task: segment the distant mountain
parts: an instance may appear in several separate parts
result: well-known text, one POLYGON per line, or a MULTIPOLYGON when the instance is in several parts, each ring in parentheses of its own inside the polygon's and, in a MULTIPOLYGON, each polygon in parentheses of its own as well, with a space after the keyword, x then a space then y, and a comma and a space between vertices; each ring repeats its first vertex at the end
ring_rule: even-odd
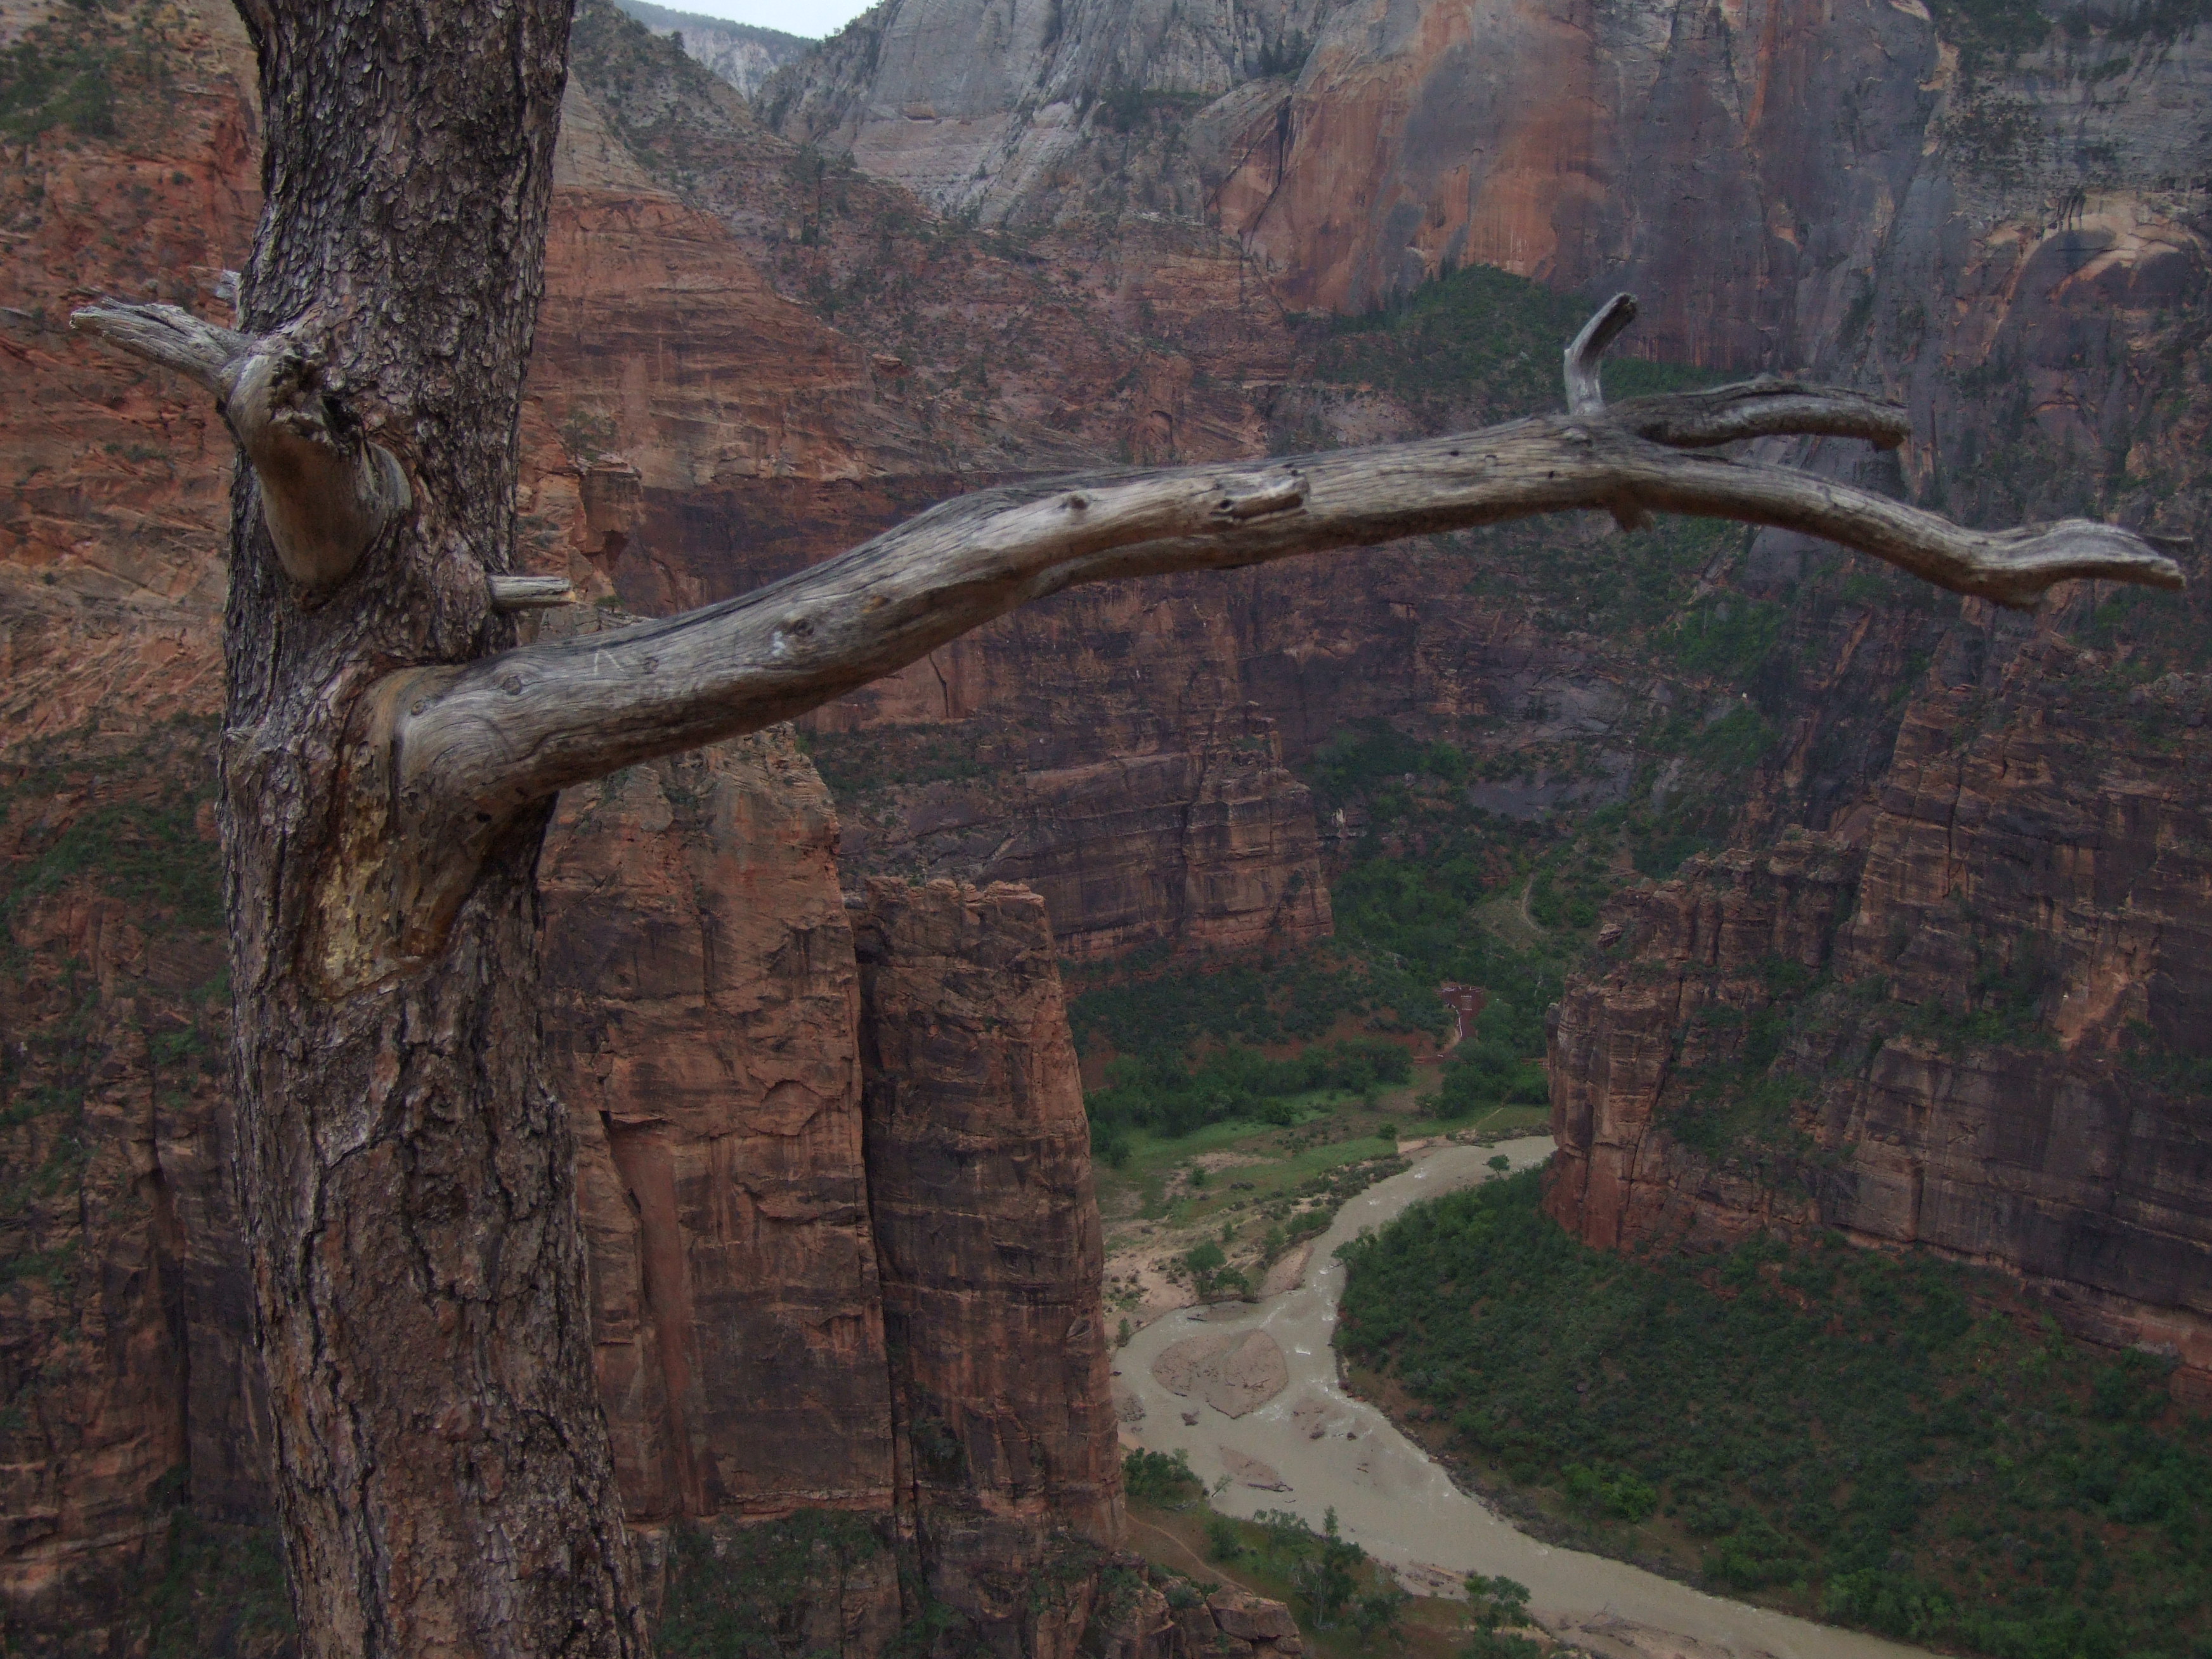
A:
POLYGON ((659 6, 644 0, 615 0, 621 9, 660 35, 678 34, 688 53, 749 98, 775 70, 803 56, 817 43, 811 40, 769 28, 659 6))

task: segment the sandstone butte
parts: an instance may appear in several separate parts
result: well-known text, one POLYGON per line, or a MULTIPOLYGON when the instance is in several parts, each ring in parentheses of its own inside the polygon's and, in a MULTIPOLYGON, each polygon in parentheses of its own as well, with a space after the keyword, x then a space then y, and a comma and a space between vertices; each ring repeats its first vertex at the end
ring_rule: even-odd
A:
MULTIPOLYGON (((525 449, 526 557, 632 610, 673 609, 770 580, 961 487, 1068 460, 1221 457, 1411 429, 1431 416, 1386 388, 1309 386, 1294 312, 1364 307, 1466 259, 1569 287, 1637 286, 1662 352, 1726 368, 1810 366, 1906 399, 1922 430, 1902 479, 2003 517, 2054 514, 2106 456, 2124 512, 2201 539, 2209 398, 2177 348, 2207 303, 2200 137, 2181 119, 2212 41, 2075 57, 2060 39, 2011 69, 1938 37, 1917 0, 1724 9, 1187 8, 1164 33, 1111 7, 1050 43, 987 38, 972 0, 902 0, 766 91, 771 131, 729 90, 595 6, 580 18, 525 449), (938 225, 900 179, 1009 234, 938 225), (945 40, 1006 72, 950 86, 945 40), (796 145, 844 136, 860 172, 796 145)), ((1053 956, 1297 945, 1329 932, 1325 875, 1360 825, 1322 821, 1292 769, 1358 720, 1579 758, 1620 798, 1648 710, 1707 696, 1629 644, 1466 578, 1469 548, 1431 548, 1072 594, 1006 620, 810 722, 839 799, 784 735, 638 770, 564 800, 546 859, 549 1020, 583 1139, 602 1377, 626 1496, 641 1527, 837 1507, 909 1541, 938 1592, 1000 1643, 1064 1652, 1095 1579, 1041 1608, 1007 1592, 1047 1553, 1110 1544, 1115 1496, 1085 1157, 1053 956), (881 872, 957 878, 915 891, 864 880, 881 872), (919 1217, 966 1243, 912 1248, 919 1217)), ((2131 1030, 2200 1055, 2212 1011, 2205 975, 2203 672, 2179 672, 2113 707, 2081 593, 2031 624, 1958 605, 1845 604, 1801 615, 1730 852, 1616 902, 1611 956, 1571 985, 1553 1040, 1561 1220, 1597 1243, 1771 1223, 1928 1244, 2023 1274, 2077 1330, 2170 1347, 2204 1374, 2212 1171, 2191 1107, 2121 1067, 2131 1030), (1725 1057, 1733 1030, 1700 1011, 1765 1012, 1776 959, 1820 975, 1865 1062, 1808 1079, 1790 1170, 1702 1155, 1668 1129, 1692 1066, 1725 1057), (1901 1023, 2034 933, 2055 1012, 2036 1043, 1962 1051, 1901 1023)), ((93 356, 59 322, 88 289, 211 308, 256 212, 253 77, 228 8, 181 0, 140 20, 112 135, 33 134, 2 177, 0 569, 9 907, 0 1324, 0 1590, 10 1631, 91 1633, 183 1501, 211 1522, 265 1518, 226 1159, 222 964, 206 816, 228 440, 203 401, 93 356)), ((1212 1642, 1230 1622, 1142 1594, 1097 1639, 1132 1659, 1212 1642)), ((887 1567, 805 1609, 871 1651, 906 1611, 887 1567)), ((1763 535, 1717 583, 1744 600, 1786 601, 1818 551, 1763 535)), ((0 39, 40 21, 38 0, 0 0, 0 39)))

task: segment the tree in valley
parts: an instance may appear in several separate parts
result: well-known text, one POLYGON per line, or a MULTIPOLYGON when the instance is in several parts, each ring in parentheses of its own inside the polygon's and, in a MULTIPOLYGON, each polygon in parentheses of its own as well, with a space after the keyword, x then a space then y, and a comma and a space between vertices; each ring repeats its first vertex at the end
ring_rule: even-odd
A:
POLYGON ((1826 536, 1960 592, 2026 607, 2057 580, 2086 575, 2178 586, 2178 568, 2136 536, 2091 522, 1989 535, 1832 482, 1714 453, 1729 441, 1797 433, 1902 442, 1903 412, 1857 394, 1771 380, 1605 407, 1598 358, 1634 313, 1625 295, 1605 308, 1567 351, 1568 412, 1435 441, 1287 459, 1030 482, 946 503, 836 559, 730 603, 584 638, 518 646, 513 611, 544 595, 513 570, 519 404, 539 290, 571 0, 239 0, 259 58, 265 204, 231 330, 166 306, 106 302, 77 313, 80 326, 212 389, 243 453, 234 495, 219 803, 232 968, 241 1188, 260 1350, 275 1416, 274 1479, 303 1652, 310 1656, 633 1656, 647 1645, 593 1374, 569 1130, 541 1060, 534 866, 556 792, 636 763, 793 718, 1024 603, 1080 582, 1269 560, 1568 508, 1713 514, 1826 536))

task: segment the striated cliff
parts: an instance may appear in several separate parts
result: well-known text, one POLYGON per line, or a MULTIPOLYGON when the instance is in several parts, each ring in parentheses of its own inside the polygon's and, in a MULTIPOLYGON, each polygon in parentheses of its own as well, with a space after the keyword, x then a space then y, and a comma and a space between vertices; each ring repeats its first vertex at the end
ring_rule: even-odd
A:
POLYGON ((1195 221, 1206 207, 1203 162, 1261 109, 1250 82, 1285 88, 1330 8, 1325 0, 1206 0, 1198 4, 1123 0, 981 6, 973 0, 885 0, 811 54, 777 73, 761 91, 763 115, 787 136, 849 154, 866 173, 900 182, 941 209, 975 212, 984 220, 1045 222, 1170 215, 1195 221), (1200 110, 1193 126, 1204 135, 1180 143, 1183 118, 1200 110))
POLYGON ((854 913, 837 889, 836 816, 817 778, 779 732, 638 769, 565 797, 547 848, 545 944, 556 1075, 579 1127, 599 1367, 626 1503, 645 1525, 843 1510, 884 1528, 895 1555, 840 1590, 869 1653, 933 1601, 969 1620, 986 1644, 1014 1655, 1071 1656, 1091 1611, 1097 1551, 1119 1537, 1120 1482, 1099 1296, 1101 1252, 1076 1065, 1042 903, 1025 890, 875 881, 854 913), (904 1589, 888 1563, 907 1550, 921 1575, 904 1589), (1048 1569, 1060 1599, 1031 1597, 1029 1581, 1048 1569))
POLYGON ((2212 1121, 2205 1112, 2212 1008, 2203 850, 2212 841, 2199 775, 2207 758, 2207 677, 2162 668, 2149 651, 2087 647, 2047 623, 2034 632, 1992 623, 1978 653, 1956 648, 1934 664, 1875 800, 1832 834, 1692 862, 1678 880, 1622 896, 1599 936, 1607 953, 1571 982, 1552 1036, 1554 1128, 1562 1146, 1547 1206, 1589 1243, 1625 1248, 1656 1236, 1726 1237, 1765 1225, 1840 1228, 1867 1243, 1921 1245, 2008 1271, 2040 1291, 2064 1324, 2100 1341, 2144 1344, 2179 1360, 2179 1389, 2212 1399, 2212 1121))
POLYGON ((897 1494, 935 1596, 974 1620, 986 1646, 1008 1656, 1072 1653, 1091 1617, 1097 1582, 1071 1559, 1066 1533, 1110 1547, 1121 1531, 1120 1471, 1101 1296, 1103 1251, 1089 1160, 1089 1135, 1048 925, 1038 896, 1003 884, 981 890, 940 881, 920 889, 875 878, 855 921, 861 992, 866 1167, 898 1430, 897 1494))
MULTIPOLYGON (((836 1587, 793 1589, 863 1653, 880 1650, 927 1598, 994 1632, 1028 1603, 1004 1585, 1048 1563, 1066 1595, 1060 1621, 1023 1630, 1011 1653, 1072 1656, 1119 1524, 1119 1479, 1099 1306, 1099 1249, 1077 1072, 1041 901, 1021 890, 875 885, 864 924, 866 989, 834 860, 838 825, 825 792, 785 732, 631 771, 564 799, 544 856, 547 1022, 556 1083, 577 1119, 599 1367, 626 1503, 651 1543, 700 1525, 842 1511, 869 1527, 882 1546, 836 1587)), ((5 1480, 0 1599, 9 1629, 56 1653, 146 1631, 147 1608, 112 1593, 131 1572, 160 1565, 183 1504, 197 1523, 266 1524, 241 1243, 228 1198, 222 960, 201 732, 186 727, 85 770, 17 769, 9 797, 4 1145, 8 1169, 0 1321, 5 1480)))
POLYGON ((834 813, 817 779, 786 738, 769 733, 629 772, 564 796, 543 860, 547 1040, 580 1137, 580 1192, 591 1253, 598 1361, 626 1504, 641 1521, 784 1512, 807 1506, 889 1509, 891 1431, 878 1267, 863 1155, 853 933, 836 884, 834 813))

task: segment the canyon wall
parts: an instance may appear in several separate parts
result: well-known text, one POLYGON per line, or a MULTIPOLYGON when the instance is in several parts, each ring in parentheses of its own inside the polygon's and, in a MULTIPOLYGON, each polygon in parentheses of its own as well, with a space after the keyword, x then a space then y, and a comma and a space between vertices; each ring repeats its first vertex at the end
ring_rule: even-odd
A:
MULTIPOLYGON (((2192 592, 2165 600, 2084 590, 2057 606, 2033 650, 1978 610, 1887 591, 1813 543, 1767 532, 1717 549, 1680 618, 1765 607, 1780 642, 1730 675, 1771 735, 1733 810, 1737 852, 1618 902, 1613 951, 1570 988, 1552 1050, 1562 1158, 1553 1212, 1592 1242, 1620 1245, 1679 1227, 1719 1236, 1768 1223, 1839 1225, 1869 1241, 1920 1242, 2022 1274, 2086 1334, 2171 1347, 2203 1377, 2211 1192, 2203 1131, 2202 833, 2182 772, 2202 727, 2206 440, 2212 409, 2201 346, 2212 280, 2212 131, 2202 121, 2212 40, 2196 9, 1924 7, 1916 0, 1493 7, 1353 1, 1297 19, 1311 46, 1293 65, 1221 58, 1214 80, 1189 79, 1178 54, 1127 51, 1142 6, 1068 14, 1033 86, 994 69, 939 82, 932 53, 978 9, 971 0, 895 0, 871 15, 872 41, 792 65, 763 96, 771 120, 989 219, 1065 234, 1142 208, 1231 238, 1286 307, 1351 313, 1415 300, 1455 267, 1492 264, 1588 295, 1634 289, 1644 313, 1627 349, 1723 368, 1809 368, 1905 402, 1917 430, 1893 472, 1831 445, 1795 457, 1986 524, 2094 512, 2163 532, 2188 550, 2192 592), (1795 975, 1823 986, 1804 1012, 1795 975), (1089 82, 1063 65, 1113 62, 1089 82)), ((1295 761, 1334 723, 1378 714, 1413 735, 1449 734, 1479 753, 1540 753, 1565 739, 1656 801, 1671 766, 1640 715, 1661 702, 1709 726, 1729 704, 1678 678, 1637 679, 1665 628, 1626 642, 1557 611, 1526 634, 1413 584, 1392 553, 1332 585, 1332 621, 1301 614, 1297 574, 1267 572, 1216 615, 1298 617, 1324 661, 1333 637, 1373 676, 1334 696, 1237 643, 1238 690, 1275 720, 1295 761), (1369 599, 1395 582, 1436 637, 1480 638, 1449 680, 1431 655, 1388 648, 1369 599), (1584 719, 1546 732, 1471 690, 1511 651, 1542 683, 1522 696, 1584 719)), ((982 635, 936 667, 978 708, 976 659, 996 644, 982 635)), ((1448 389, 1413 410, 1376 387, 1386 428, 1451 414, 1448 389)), ((1086 642, 1123 633, 1094 614, 1086 642)))
POLYGON ((919 889, 881 877, 869 881, 857 920, 867 1172, 899 1433, 898 1492, 935 1595, 973 1619, 986 1645, 1009 1658, 1073 1651, 1092 1613, 1096 1576, 1069 1559, 1066 1532, 1110 1547, 1121 1528, 1118 1434, 1111 1407, 1101 1287, 1104 1255, 1089 1158, 1089 1134, 1046 910, 1037 894, 1002 884, 981 890, 942 880, 919 889))
MULTIPOLYGON (((554 1082, 576 1115, 598 1364, 626 1504, 658 1556, 667 1528, 842 1510, 875 1528, 884 1547, 821 1613, 857 1653, 879 1652, 927 1595, 1030 1656, 1072 1656, 1119 1522, 1118 1464, 1104 1373, 1098 1242, 1077 1072, 1041 901, 1020 889, 872 888, 865 997, 852 917, 836 884, 835 811, 785 731, 632 770, 564 798, 544 855, 547 1024, 554 1082), (1050 1565, 1059 1620, 1023 1626, 1006 1584, 1050 1565)), ((144 1615, 116 1586, 159 1564, 180 1503, 200 1522, 265 1525, 268 1510, 241 1243, 229 1199, 222 957, 205 789, 206 746, 167 734, 163 746, 111 755, 96 770, 18 777, 6 849, 20 872, 9 915, 6 1281, 0 1292, 5 1538, 0 1551, 0 1616, 38 1651, 88 1651, 144 1615)))
POLYGON ((2087 649, 2048 621, 2034 630, 1989 620, 1984 655, 1957 648, 1935 662, 1875 800, 1838 832, 1693 861, 1676 880, 1625 894, 1607 912, 1599 959, 1571 981, 1551 1039, 1554 1132, 1560 1142, 1547 1207, 1590 1243, 1625 1249, 1660 1236, 1724 1240, 1758 1228, 1839 1228, 1864 1243, 1919 1245, 2008 1272, 2038 1290, 2067 1327, 2103 1342, 2141 1344, 2175 1358, 2180 1392, 2212 1401, 2212 1123, 2203 1107, 2212 1063, 2212 908, 2202 864, 2212 832, 2200 775, 2211 754, 2212 677, 2147 668, 2124 651, 2087 649))
POLYGON ((781 31, 649 3, 649 0, 626 0, 621 9, 659 35, 680 37, 685 52, 741 94, 750 97, 776 70, 804 55, 817 45, 813 40, 781 31))
POLYGON ((1102 1255, 1076 1063, 1042 900, 1024 889, 874 880, 854 911, 837 887, 836 815, 823 786, 783 730, 632 770, 565 796, 545 853, 547 1022, 557 1085, 576 1116, 599 1370, 626 1504, 641 1525, 787 1518, 801 1510, 841 1510, 881 1527, 893 1550, 839 1586, 836 1621, 869 1654, 934 1601, 1011 1659, 1068 1659, 1089 1621, 1100 1552, 1119 1540, 1120 1480, 1100 1297, 1102 1255), (904 1558, 920 1569, 910 1583, 890 1569, 904 1558))
POLYGON ((788 1512, 800 1507, 889 1509, 892 1425, 878 1275, 862 1146, 858 1006, 851 927, 836 881, 836 816, 817 780, 783 733, 769 733, 625 772, 564 794, 543 862, 548 1047, 580 1138, 580 1188, 590 1249, 598 1361, 626 1505, 641 1522, 788 1512))

